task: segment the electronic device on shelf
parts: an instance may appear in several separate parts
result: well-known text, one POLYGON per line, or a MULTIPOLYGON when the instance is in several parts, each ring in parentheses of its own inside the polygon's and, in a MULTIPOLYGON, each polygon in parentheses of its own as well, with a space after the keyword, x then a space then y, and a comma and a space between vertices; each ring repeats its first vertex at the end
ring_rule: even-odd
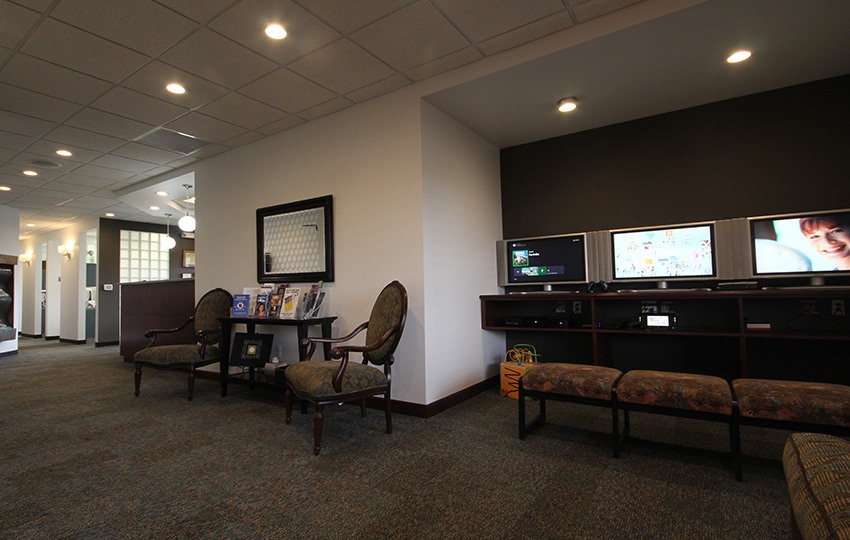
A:
POLYGON ((497 241, 499 265, 499 286, 506 286, 539 284, 544 286, 544 290, 551 290, 551 285, 566 284, 583 284, 588 282, 587 234, 583 233, 565 235, 504 240, 497 241))
POLYGON ((749 228, 749 247, 751 277, 811 277, 811 285, 823 285, 825 276, 850 276, 850 209, 829 211, 778 215, 748 218, 749 228))
POLYGON ((676 314, 669 312, 664 313, 642 313, 639 318, 641 328, 649 330, 671 330, 675 329, 677 321, 676 314))

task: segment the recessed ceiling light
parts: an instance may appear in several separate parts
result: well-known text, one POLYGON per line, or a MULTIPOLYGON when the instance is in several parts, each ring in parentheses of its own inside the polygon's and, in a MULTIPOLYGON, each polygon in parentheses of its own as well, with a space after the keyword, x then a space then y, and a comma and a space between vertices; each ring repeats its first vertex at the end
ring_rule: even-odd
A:
POLYGON ((751 55, 751 52, 746 50, 741 50, 735 52, 729 56, 726 60, 729 63, 738 63, 748 59, 751 55))
POLYGON ((168 196, 168 192, 160 190, 156 192, 156 195, 163 197, 168 196))
POLYGON ((36 171, 32 170, 23 170, 22 173, 23 174, 27 176, 38 176, 38 174, 36 171))
POLYGON ((115 214, 111 212, 106 212, 105 215, 107 217, 115 217, 115 214))
POLYGON ((0 191, 11 191, 11 188, 7 186, 0 186, 0 191))
POLYGON ((574 97, 565 98, 558 101, 557 105, 560 112, 569 112, 574 111, 577 107, 577 103, 578 99, 574 97))
POLYGON ((157 211, 160 210, 160 207, 155 205, 152 205, 148 208, 153 211, 157 211))
POLYGON ((70 157, 74 155, 71 151, 64 149, 60 149, 55 151, 55 153, 60 156, 65 157, 70 157))
POLYGON ((177 94, 183 94, 187 91, 186 90, 183 86, 177 83, 171 83, 166 86, 167 90, 172 93, 177 94))
POLYGON ((282 26, 278 24, 272 24, 266 27, 265 32, 268 37, 279 40, 285 38, 287 34, 286 30, 282 26))

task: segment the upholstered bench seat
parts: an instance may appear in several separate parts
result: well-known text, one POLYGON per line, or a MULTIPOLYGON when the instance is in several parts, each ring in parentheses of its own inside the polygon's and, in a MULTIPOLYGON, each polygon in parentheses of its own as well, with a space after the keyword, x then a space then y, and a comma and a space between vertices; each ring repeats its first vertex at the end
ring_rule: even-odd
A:
POLYGON ((629 418, 628 414, 630 410, 717 421, 730 424, 730 448, 736 476, 740 479, 740 464, 737 440, 738 431, 734 423, 736 417, 733 413, 735 405, 729 384, 724 379, 710 375, 644 370, 632 370, 622 376, 616 386, 616 399, 617 407, 624 410, 625 440, 629 434, 629 418))
POLYGON ((813 426, 821 426, 850 428, 850 386, 826 383, 757 379, 736 379, 731 383, 737 400, 741 423, 763 424, 790 429, 811 431, 813 426))
POLYGON ((830 435, 813 433, 793 433, 784 446, 782 461, 790 498, 792 537, 810 539, 850 539, 850 442, 830 435))
POLYGON ((612 412, 613 448, 616 456, 617 440, 619 433, 618 414, 613 401, 613 387, 622 375, 621 370, 601 366, 566 363, 543 363, 528 371, 520 378, 518 396, 519 436, 522 440, 532 431, 546 422, 546 403, 547 399, 608 407, 612 412), (539 403, 539 415, 526 425, 526 398, 536 398, 539 403))

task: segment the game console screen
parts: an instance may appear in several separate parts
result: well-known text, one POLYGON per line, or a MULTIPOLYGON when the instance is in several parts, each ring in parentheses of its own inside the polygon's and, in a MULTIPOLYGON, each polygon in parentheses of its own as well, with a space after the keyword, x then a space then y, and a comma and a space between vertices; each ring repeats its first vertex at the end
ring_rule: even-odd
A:
POLYGON ((612 240, 614 279, 646 279, 695 278, 711 277, 715 275, 715 260, 713 252, 713 224, 657 228, 623 231, 611 231, 612 240))
POLYGON ((585 234, 507 241, 508 259, 508 282, 516 284, 521 283, 582 283, 587 281, 585 234))

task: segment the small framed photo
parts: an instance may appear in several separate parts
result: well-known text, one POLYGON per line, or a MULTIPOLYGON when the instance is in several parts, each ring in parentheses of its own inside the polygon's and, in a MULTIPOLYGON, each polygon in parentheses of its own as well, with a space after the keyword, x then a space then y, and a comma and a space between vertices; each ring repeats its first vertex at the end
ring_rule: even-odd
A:
POLYGON ((185 268, 195 268, 195 250, 183 250, 182 254, 183 258, 183 262, 182 266, 185 268))
POLYGON ((238 366, 261 367, 269 361, 274 335, 272 334, 258 334, 236 333, 234 339, 230 357, 230 365, 238 366))

